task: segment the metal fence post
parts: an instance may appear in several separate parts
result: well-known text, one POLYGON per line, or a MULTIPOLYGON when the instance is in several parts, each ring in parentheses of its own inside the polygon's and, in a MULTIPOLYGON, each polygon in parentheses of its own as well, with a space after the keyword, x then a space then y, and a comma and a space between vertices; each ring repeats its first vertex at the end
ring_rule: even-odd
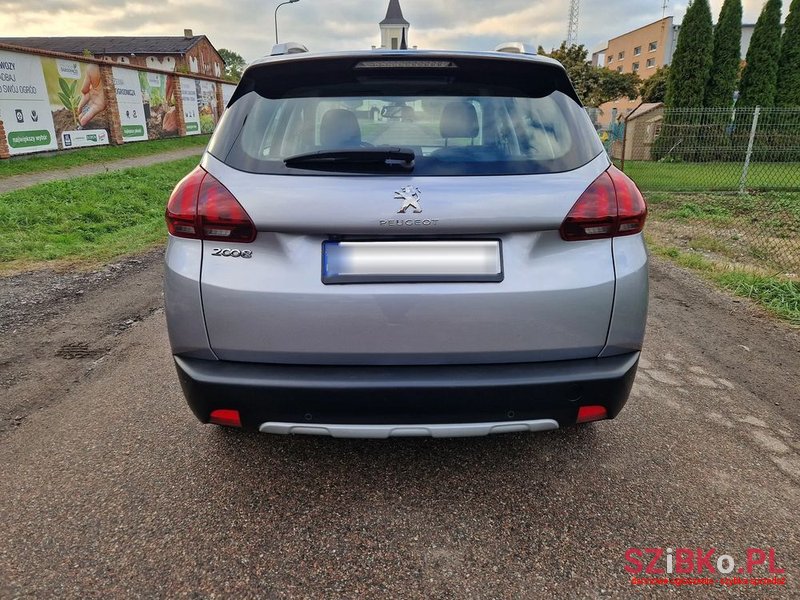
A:
POLYGON ((623 133, 622 148, 621 159, 620 170, 624 172, 625 164, 625 158, 627 142, 628 122, 629 113, 624 119, 623 124, 623 133))
POLYGON ((744 194, 751 159, 754 142, 760 111, 760 106, 756 106, 753 115, 753 120, 742 173, 739 186, 739 193, 744 194))

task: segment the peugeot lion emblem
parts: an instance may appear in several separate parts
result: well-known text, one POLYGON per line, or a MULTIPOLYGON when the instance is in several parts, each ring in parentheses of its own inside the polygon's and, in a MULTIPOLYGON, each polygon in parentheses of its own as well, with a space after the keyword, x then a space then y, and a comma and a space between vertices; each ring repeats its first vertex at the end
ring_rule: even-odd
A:
POLYGON ((405 186, 394 193, 395 200, 401 200, 401 208, 398 212, 398 214, 405 213, 409 208, 413 208, 413 213, 421 213, 422 211, 420 204, 421 191, 417 187, 409 186, 405 186))

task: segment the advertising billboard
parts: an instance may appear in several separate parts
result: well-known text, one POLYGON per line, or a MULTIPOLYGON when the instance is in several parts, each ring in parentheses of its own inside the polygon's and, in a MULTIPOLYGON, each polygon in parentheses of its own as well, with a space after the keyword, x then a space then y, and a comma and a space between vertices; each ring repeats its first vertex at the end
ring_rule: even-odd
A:
POLYGON ((41 63, 39 57, 0 50, 0 118, 3 122, 8 141, 9 151, 12 155, 58 149, 57 140, 41 63))
POLYGON ((173 80, 165 74, 140 71, 138 74, 149 140, 177 136, 179 132, 179 122, 175 99, 173 80))
POLYGON ((112 71, 122 133, 124 142, 148 140, 147 126, 139 77, 137 71, 113 66, 112 71))
POLYGON ((180 80, 181 96, 183 108, 184 119, 187 135, 196 135, 201 133, 200 114, 198 103, 197 89, 195 84, 195 80, 189 78, 181 77, 180 80))
POLYGON ((222 90, 223 106, 221 112, 226 108, 230 101, 237 86, 230 84, 222 84, 222 90))
POLYGON ((199 108, 200 128, 202 133, 212 133, 215 129, 218 117, 217 107, 216 84, 213 82, 202 80, 197 80, 196 85, 197 103, 199 108))
POLYGON ((74 60, 41 57, 40 59, 58 145, 62 149, 109 144, 109 117, 106 110, 107 104, 99 66, 74 60))

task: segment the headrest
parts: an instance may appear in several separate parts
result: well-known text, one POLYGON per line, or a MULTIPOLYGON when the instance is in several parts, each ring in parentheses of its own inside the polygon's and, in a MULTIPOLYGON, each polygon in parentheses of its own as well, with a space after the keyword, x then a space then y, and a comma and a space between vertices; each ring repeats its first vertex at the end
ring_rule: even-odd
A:
POLYGON ((477 113, 473 104, 465 101, 453 101, 444 106, 440 122, 440 133, 442 138, 473 138, 477 136, 479 132, 479 126, 477 113))
POLYGON ((352 148, 360 146, 362 141, 361 136, 361 131, 357 119, 354 113, 345 109, 330 109, 324 113, 320 127, 320 142, 323 147, 332 148, 352 148))

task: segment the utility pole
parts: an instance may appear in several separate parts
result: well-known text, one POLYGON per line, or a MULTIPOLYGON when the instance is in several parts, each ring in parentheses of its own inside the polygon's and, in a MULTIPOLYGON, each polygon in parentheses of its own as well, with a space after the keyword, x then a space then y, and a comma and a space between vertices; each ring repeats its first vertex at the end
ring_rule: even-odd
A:
POLYGON ((579 16, 580 0, 570 0, 569 14, 568 19, 568 26, 566 40, 566 45, 569 47, 577 42, 579 16))

